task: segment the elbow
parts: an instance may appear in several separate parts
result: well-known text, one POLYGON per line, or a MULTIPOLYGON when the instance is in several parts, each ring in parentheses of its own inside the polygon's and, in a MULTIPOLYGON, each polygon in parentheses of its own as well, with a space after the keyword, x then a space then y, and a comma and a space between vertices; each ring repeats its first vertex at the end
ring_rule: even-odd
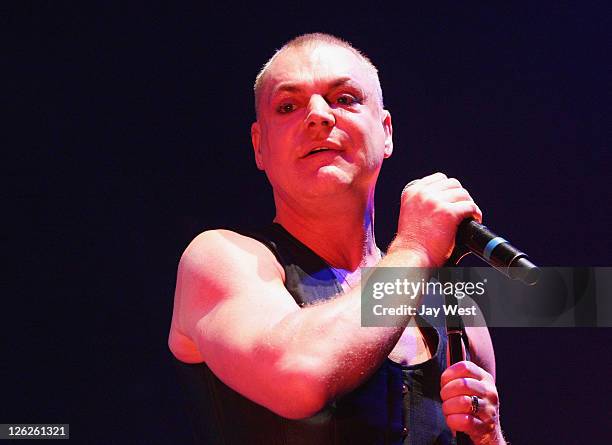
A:
POLYGON ((294 420, 309 418, 321 411, 328 403, 331 399, 329 388, 325 375, 320 371, 320 367, 307 366, 309 367, 296 367, 282 378, 284 384, 278 386, 279 392, 273 403, 269 408, 277 414, 283 417, 294 420))
POLYGON ((283 396, 277 400, 271 410, 280 416, 288 419, 297 420, 311 417, 321 411, 327 404, 328 400, 324 392, 317 389, 316 385, 310 385, 305 382, 303 382, 298 385, 292 385, 283 396))

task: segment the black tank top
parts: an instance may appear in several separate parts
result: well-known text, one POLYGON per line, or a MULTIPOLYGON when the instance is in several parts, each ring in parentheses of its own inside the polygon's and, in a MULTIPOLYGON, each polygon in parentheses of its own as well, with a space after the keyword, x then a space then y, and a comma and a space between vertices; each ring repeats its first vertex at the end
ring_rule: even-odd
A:
MULTIPOLYGON (((428 337, 437 339, 436 352, 430 360, 416 365, 405 366, 386 359, 375 373, 356 390, 329 403, 322 411, 307 419, 294 420, 286 419, 251 401, 231 389, 219 380, 204 363, 187 365, 175 359, 178 375, 186 394, 189 412, 197 444, 250 445, 398 445, 453 444, 454 440, 441 411, 440 388, 440 376, 447 365, 447 338, 444 326, 435 326, 436 320, 416 317, 416 321, 428 337)), ((328 299, 342 292, 341 285, 328 265, 312 251, 292 236, 281 225, 273 224, 258 231, 243 233, 262 242, 273 252, 285 271, 285 286, 298 304, 302 306, 328 299)), ((428 305, 441 307, 442 297, 433 296, 428 305)))

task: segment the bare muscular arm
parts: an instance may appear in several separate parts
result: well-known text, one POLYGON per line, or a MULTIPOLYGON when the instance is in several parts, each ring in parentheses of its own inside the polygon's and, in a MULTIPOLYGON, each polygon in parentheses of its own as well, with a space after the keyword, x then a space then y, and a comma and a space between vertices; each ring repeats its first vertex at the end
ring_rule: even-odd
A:
MULTIPOLYGON (((305 417, 321 409, 329 399, 353 388, 376 369, 392 349, 402 332, 403 328, 360 328, 360 292, 356 289, 323 304, 300 309, 283 285, 282 271, 272 253, 258 241, 227 231, 213 231, 202 234, 189 246, 180 263, 173 331, 187 344, 192 341, 191 353, 182 358, 187 361, 205 361, 215 374, 236 391, 286 417, 305 417)), ((386 266, 410 265, 424 265, 417 256, 401 252, 388 255, 383 261, 386 266)))
MULTIPOLYGON (((283 272, 272 253, 259 242, 228 231, 211 231, 196 237, 183 256, 179 267, 173 320, 169 344, 178 359, 189 362, 205 361, 215 374, 229 386, 254 401, 285 417, 296 418, 306 417, 318 411, 330 400, 354 388, 372 373, 387 356, 401 335, 403 328, 361 328, 360 323, 360 292, 355 290, 322 304, 300 309, 283 285, 283 272)), ((451 251, 457 224, 467 216, 480 217, 480 212, 456 180, 450 180, 442 175, 431 175, 403 194, 398 235, 380 266, 438 266, 451 251)))

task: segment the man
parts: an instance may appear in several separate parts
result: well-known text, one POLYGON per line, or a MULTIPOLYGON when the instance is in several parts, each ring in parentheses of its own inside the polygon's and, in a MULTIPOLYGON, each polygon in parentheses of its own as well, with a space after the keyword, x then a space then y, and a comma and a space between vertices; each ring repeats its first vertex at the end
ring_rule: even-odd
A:
POLYGON ((446 333, 422 321, 419 326, 365 328, 360 326, 360 266, 440 267, 453 251, 456 228, 465 217, 481 220, 481 211, 458 181, 437 173, 410 183, 402 193, 397 235, 383 258, 374 238, 374 189, 383 160, 393 153, 391 114, 384 109, 377 71, 368 59, 347 43, 329 35, 309 34, 290 41, 265 65, 255 84, 257 121, 252 125, 252 139, 257 167, 265 172, 273 188, 276 216, 272 226, 250 235, 227 230, 210 230, 196 237, 183 254, 179 267, 169 345, 188 384, 196 426, 209 443, 286 443, 323 444, 452 443, 452 431, 465 431, 475 444, 502 444, 493 350, 486 328, 467 329, 471 362, 460 362, 446 369, 446 333))

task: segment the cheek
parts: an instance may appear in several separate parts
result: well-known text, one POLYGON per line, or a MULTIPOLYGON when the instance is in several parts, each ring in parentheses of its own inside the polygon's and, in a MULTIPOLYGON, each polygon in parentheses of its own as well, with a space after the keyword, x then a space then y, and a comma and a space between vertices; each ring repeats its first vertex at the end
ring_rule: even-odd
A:
POLYGON ((374 115, 370 110, 365 112, 356 114, 347 114, 342 117, 348 128, 351 129, 352 136, 368 143, 371 144, 377 141, 384 141, 384 131, 378 116, 374 115))
POLYGON ((266 132, 262 134, 262 148, 261 152, 264 163, 265 172, 271 183, 283 183, 287 181, 287 173, 291 170, 287 164, 291 162, 290 149, 291 151, 290 136, 281 126, 275 132, 266 132))
POLYGON ((274 121, 267 124, 273 127, 273 131, 266 131, 262 133, 262 141, 264 141, 266 145, 266 151, 275 153, 290 146, 291 142, 295 139, 294 135, 295 131, 295 125, 291 125, 291 122, 278 122, 274 121))
POLYGON ((381 166, 385 158, 385 146, 384 142, 385 140, 384 133, 381 128, 371 127, 365 137, 364 145, 366 148, 364 156, 365 160, 364 161, 368 167, 369 170, 378 170, 381 166))
POLYGON ((282 136, 277 132, 267 132, 262 139, 262 154, 267 161, 278 159, 279 155, 280 155, 282 150, 283 144, 282 136))
POLYGON ((358 146, 364 147, 364 154, 369 157, 378 157, 379 151, 381 155, 384 154, 384 145, 385 137, 383 129, 380 125, 376 125, 370 122, 364 122, 355 126, 355 130, 353 132, 355 140, 358 146))

